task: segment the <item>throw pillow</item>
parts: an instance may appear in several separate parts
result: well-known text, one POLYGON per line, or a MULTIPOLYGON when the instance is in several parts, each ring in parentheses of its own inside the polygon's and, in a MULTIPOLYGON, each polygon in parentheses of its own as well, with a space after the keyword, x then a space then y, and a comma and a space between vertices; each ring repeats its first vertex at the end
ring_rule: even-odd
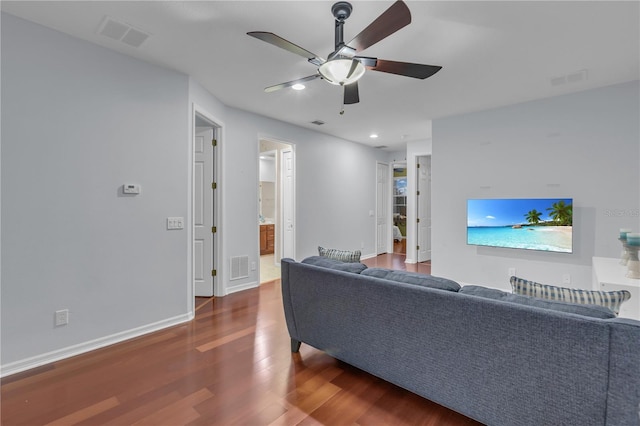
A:
POLYGON ((346 250, 330 249, 319 246, 318 249, 320 256, 345 262, 360 263, 361 252, 360 250, 350 251, 346 250))
POLYGON ((547 300, 505 292, 495 289, 488 288, 480 286, 466 285, 459 291, 461 293, 484 298, 537 307, 587 316, 591 317, 604 319, 613 318, 616 316, 612 310, 604 306, 575 304, 557 301, 547 300))
POLYGON ((362 275, 371 276, 388 280, 416 285, 450 291, 456 292, 460 290, 460 285, 454 281, 444 278, 424 274, 380 268, 368 268, 367 270, 362 272, 362 275))
POLYGON ((574 289, 543 284, 512 276, 510 282, 512 287, 513 293, 528 296, 544 299, 562 301, 577 304, 585 304, 605 306, 618 315, 622 303, 630 299, 631 295, 628 291, 624 290, 616 291, 602 291, 574 289))
POLYGON ((337 260, 319 256, 312 256, 305 258, 300 262, 303 263, 326 268, 339 270, 358 274, 367 269, 367 266, 361 263, 352 263, 344 262, 337 260))

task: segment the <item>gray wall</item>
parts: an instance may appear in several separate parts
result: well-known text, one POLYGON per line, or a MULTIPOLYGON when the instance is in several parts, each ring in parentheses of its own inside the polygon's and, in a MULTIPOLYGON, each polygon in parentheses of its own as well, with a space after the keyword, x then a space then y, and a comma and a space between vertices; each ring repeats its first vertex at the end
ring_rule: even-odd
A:
POLYGON ((477 283, 508 289, 508 268, 515 267, 518 276, 551 284, 562 284, 562 274, 571 274, 573 287, 589 288, 591 284, 591 260, 593 256, 618 257, 622 248, 617 240, 619 228, 629 227, 639 231, 640 187, 639 82, 629 83, 433 121, 433 164, 432 168, 433 230, 433 273, 469 283, 477 283), (466 246, 466 199, 471 198, 512 198, 570 197, 574 199, 574 254, 563 254, 470 246, 466 246))
POLYGON ((166 216, 187 216, 187 207, 188 77, 165 70, 3 14, 2 21, 2 360, 3 364, 158 322, 186 319, 188 300, 184 284, 187 274, 187 239, 185 231, 166 231, 166 216), (54 310, 70 309, 70 324, 54 329, 54 310), (124 195, 121 188, 127 182, 141 185, 142 193, 135 196, 124 195))
MULTIPOLYGON (((369 216, 369 210, 375 210, 375 185, 376 161, 386 159, 385 152, 233 108, 227 108, 225 120, 225 134, 224 153, 225 171, 223 184, 225 201, 229 207, 225 209, 225 234, 233 229, 233 236, 225 238, 225 258, 248 255, 251 262, 259 260, 258 198, 259 164, 259 138, 264 138, 292 144, 295 152, 296 164, 296 256, 298 260, 317 253, 318 245, 347 249, 360 249, 364 242, 363 255, 375 254, 375 218, 369 216)), ((259 278, 257 271, 251 271, 248 279, 229 281, 227 287, 228 292, 258 284, 259 278)))
POLYGON ((223 294, 258 285, 258 270, 252 271, 247 279, 228 281, 229 257, 245 255, 257 262, 259 257, 258 210, 258 140, 262 136, 295 144, 297 166, 297 259, 316 253, 318 244, 341 248, 360 248, 363 242, 365 254, 374 252, 375 219, 367 214, 375 208, 375 161, 386 159, 384 152, 225 106, 190 77, 125 56, 2 13, 2 41, 1 278, 1 347, 2 375, 15 372, 193 318, 190 236, 191 218, 191 117, 194 103, 209 113, 223 126, 220 151, 220 213, 217 219, 221 237, 219 285, 223 294), (185 216, 185 230, 166 231, 167 216, 185 216), (54 328, 54 311, 70 309, 70 324, 54 328), (140 183, 142 194, 126 197, 120 189, 124 183, 140 183))

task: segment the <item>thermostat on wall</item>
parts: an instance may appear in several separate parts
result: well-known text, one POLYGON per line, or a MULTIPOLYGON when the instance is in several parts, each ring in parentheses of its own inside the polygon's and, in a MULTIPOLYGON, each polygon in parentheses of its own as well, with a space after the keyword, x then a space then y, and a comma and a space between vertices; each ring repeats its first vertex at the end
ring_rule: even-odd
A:
POLYGON ((139 194, 140 192, 140 185, 136 184, 124 184, 123 187, 123 192, 126 194, 139 194))

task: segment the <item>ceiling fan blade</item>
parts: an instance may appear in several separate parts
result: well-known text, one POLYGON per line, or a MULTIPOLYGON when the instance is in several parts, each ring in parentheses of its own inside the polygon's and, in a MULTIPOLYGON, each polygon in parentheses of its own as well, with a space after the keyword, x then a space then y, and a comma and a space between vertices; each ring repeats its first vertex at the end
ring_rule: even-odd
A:
POLYGON ((392 34, 407 25, 411 22, 411 15, 409 9, 403 1, 398 0, 367 27, 346 45, 352 48, 359 52, 371 46, 392 34))
POLYGON ((358 81, 355 82, 348 85, 344 85, 344 104, 354 104, 359 102, 359 98, 358 81))
POLYGON ((256 31, 254 32, 248 32, 247 35, 248 35, 298 55, 306 58, 310 62, 318 66, 325 62, 324 59, 309 51, 271 32, 266 32, 256 31))
POLYGON ((264 91, 268 93, 292 86, 296 84, 314 80, 321 77, 320 74, 315 74, 310 76, 309 76, 298 79, 291 81, 279 84, 265 88, 264 91))
POLYGON ((421 79, 425 79, 437 73, 442 67, 438 66, 401 62, 392 61, 377 59, 375 66, 367 66, 368 69, 378 71, 416 78, 421 79))

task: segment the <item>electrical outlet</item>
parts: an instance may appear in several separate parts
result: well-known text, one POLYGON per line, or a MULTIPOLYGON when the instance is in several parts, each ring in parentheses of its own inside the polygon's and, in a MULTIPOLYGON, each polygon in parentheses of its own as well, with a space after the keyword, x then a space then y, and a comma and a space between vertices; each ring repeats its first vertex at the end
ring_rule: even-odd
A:
POLYGON ((511 276, 515 276, 516 274, 516 268, 514 267, 512 267, 508 269, 508 275, 511 276))
POLYGON ((255 262, 251 262, 251 269, 252 271, 256 270, 257 266, 256 262, 254 261, 255 262))
POLYGON ((68 324, 69 320, 69 310, 67 309, 63 309, 65 310, 60 310, 55 312, 55 326, 60 326, 68 324))
POLYGON ((571 278, 570 274, 563 274, 562 279, 563 284, 570 284, 571 282, 571 278))

